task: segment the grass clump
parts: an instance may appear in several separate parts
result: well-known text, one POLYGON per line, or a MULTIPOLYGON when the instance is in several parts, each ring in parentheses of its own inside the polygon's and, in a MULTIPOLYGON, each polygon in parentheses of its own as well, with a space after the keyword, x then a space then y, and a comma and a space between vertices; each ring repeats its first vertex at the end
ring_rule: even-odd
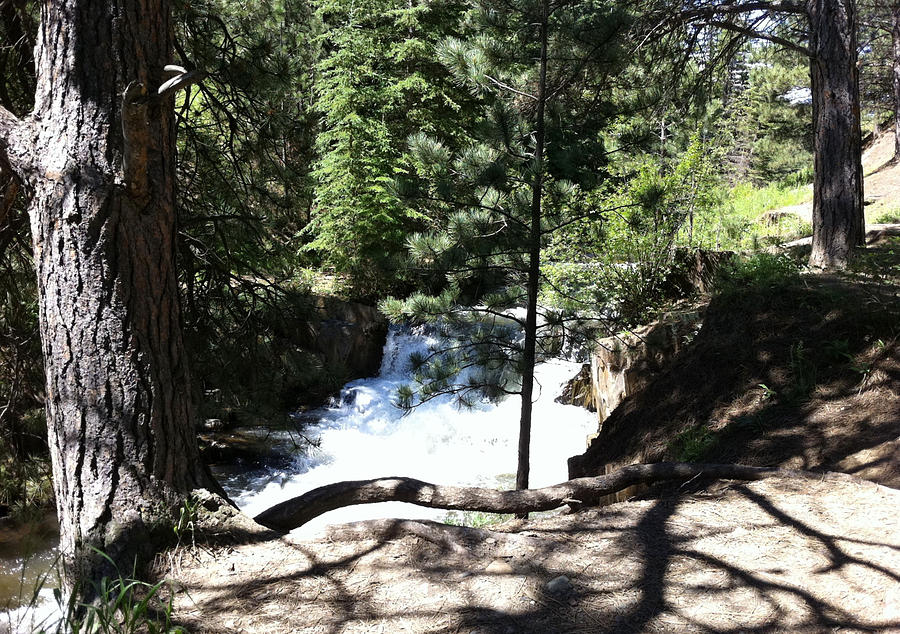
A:
POLYGON ((670 447, 675 455, 677 460, 683 462, 695 462, 703 459, 709 450, 717 444, 717 436, 708 428, 704 425, 699 424, 691 427, 682 432, 670 443, 670 447))
POLYGON ((766 212, 783 207, 798 205, 811 200, 812 196, 811 188, 804 186, 787 186, 779 184, 774 184, 760 188, 748 183, 741 183, 732 188, 729 194, 727 204, 731 207, 733 214, 744 218, 753 219, 766 212))
POLYGON ((0 625, 13 632, 29 631, 38 634, 179 634, 188 632, 182 627, 172 623, 174 593, 167 579, 154 584, 135 579, 136 571, 127 577, 121 573, 109 556, 98 550, 97 554, 108 561, 114 567, 115 575, 103 578, 92 584, 96 598, 92 603, 82 603, 63 595, 58 559, 50 569, 42 573, 30 589, 25 590, 23 572, 23 587, 20 592, 21 604, 25 607, 14 611, 8 610, 5 617, 0 617, 0 625), (41 596, 53 585, 52 593, 56 609, 49 612, 41 596), (167 590, 168 598, 163 597, 167 590))
POLYGON ((784 254, 759 253, 743 259, 735 258, 722 268, 716 283, 716 287, 720 294, 726 295, 748 290, 761 290, 782 288, 796 282, 799 278, 801 267, 795 260, 784 254))
POLYGON ((880 224, 891 224, 900 223, 900 208, 895 208, 884 212, 875 218, 875 223, 880 224))

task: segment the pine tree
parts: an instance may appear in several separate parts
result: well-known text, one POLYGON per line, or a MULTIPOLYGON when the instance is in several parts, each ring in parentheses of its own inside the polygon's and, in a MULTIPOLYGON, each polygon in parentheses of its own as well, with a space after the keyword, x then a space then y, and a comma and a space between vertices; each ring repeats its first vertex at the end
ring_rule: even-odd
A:
POLYGON ((409 408, 440 393, 455 392, 465 404, 480 395, 499 396, 516 393, 522 398, 516 488, 528 488, 530 443, 535 364, 541 356, 551 351, 572 321, 564 315, 537 305, 541 284, 541 252, 549 236, 580 213, 592 215, 581 207, 582 193, 597 186, 607 158, 600 133, 617 111, 610 102, 614 72, 622 67, 625 57, 620 42, 628 17, 613 5, 600 2, 559 2, 522 0, 511 3, 482 2, 468 17, 480 35, 470 39, 447 39, 439 49, 440 59, 456 80, 480 99, 484 114, 470 145, 457 152, 424 133, 410 138, 412 176, 401 183, 401 190, 411 198, 445 210, 448 220, 441 226, 409 238, 408 245, 412 261, 423 271, 443 271, 444 283, 438 294, 416 294, 404 301, 388 300, 382 306, 393 318, 444 324, 450 340, 444 347, 416 360, 418 393, 409 388, 400 391, 400 404, 409 408))
POLYGON ((318 67, 315 109, 321 118, 321 131, 316 139, 319 158, 315 168, 315 206, 312 223, 305 233, 311 240, 305 252, 316 254, 324 264, 350 276, 357 293, 370 296, 393 282, 399 252, 408 234, 423 227, 427 218, 402 202, 392 190, 396 166, 401 159, 406 137, 416 129, 439 135, 452 144, 471 109, 467 94, 449 82, 445 71, 434 61, 434 46, 443 38, 457 33, 463 4, 454 0, 440 2, 384 0, 322 0, 316 12, 324 27, 322 39, 323 57, 318 67))

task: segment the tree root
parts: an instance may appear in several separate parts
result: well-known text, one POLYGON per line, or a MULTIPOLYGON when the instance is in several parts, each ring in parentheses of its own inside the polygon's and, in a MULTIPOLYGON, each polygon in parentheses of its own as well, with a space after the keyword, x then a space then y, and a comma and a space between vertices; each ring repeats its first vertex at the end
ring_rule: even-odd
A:
POLYGON ((352 505, 395 501, 411 503, 426 507, 455 510, 518 514, 555 509, 564 506, 596 505, 600 498, 639 483, 650 484, 667 480, 678 480, 702 477, 751 481, 774 477, 817 479, 855 479, 845 474, 821 473, 727 464, 656 463, 630 465, 604 476, 578 478, 544 488, 512 491, 500 491, 486 488, 437 485, 406 477, 392 477, 369 480, 339 482, 321 487, 271 507, 254 518, 256 522, 275 531, 286 533, 329 511, 352 505))

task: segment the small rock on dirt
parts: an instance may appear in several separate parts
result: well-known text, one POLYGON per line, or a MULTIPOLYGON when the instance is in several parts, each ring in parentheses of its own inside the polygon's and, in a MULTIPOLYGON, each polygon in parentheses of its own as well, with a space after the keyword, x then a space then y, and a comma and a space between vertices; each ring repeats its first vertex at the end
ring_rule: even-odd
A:
POLYGON ((514 573, 514 570, 508 562, 499 559, 495 559, 486 567, 485 572, 493 574, 510 574, 514 573))
POLYGON ((557 576, 546 584, 546 588, 549 593, 561 595, 570 592, 572 589, 572 585, 569 578, 564 575, 557 576))

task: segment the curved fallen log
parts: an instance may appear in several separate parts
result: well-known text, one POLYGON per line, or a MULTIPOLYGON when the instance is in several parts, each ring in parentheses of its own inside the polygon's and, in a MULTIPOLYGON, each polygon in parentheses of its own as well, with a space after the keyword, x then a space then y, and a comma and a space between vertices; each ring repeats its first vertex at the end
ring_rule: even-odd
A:
POLYGON ((702 477, 751 481, 772 477, 855 479, 845 474, 818 473, 728 464, 656 463, 630 465, 603 476, 578 478, 544 488, 512 491, 502 491, 484 488, 437 485, 407 477, 392 477, 369 480, 340 482, 320 487, 267 509, 253 519, 261 525, 280 532, 288 532, 329 511, 352 505, 396 501, 440 509, 500 513, 524 513, 549 510, 566 505, 596 505, 600 498, 639 483, 649 484, 667 480, 678 480, 702 477))

